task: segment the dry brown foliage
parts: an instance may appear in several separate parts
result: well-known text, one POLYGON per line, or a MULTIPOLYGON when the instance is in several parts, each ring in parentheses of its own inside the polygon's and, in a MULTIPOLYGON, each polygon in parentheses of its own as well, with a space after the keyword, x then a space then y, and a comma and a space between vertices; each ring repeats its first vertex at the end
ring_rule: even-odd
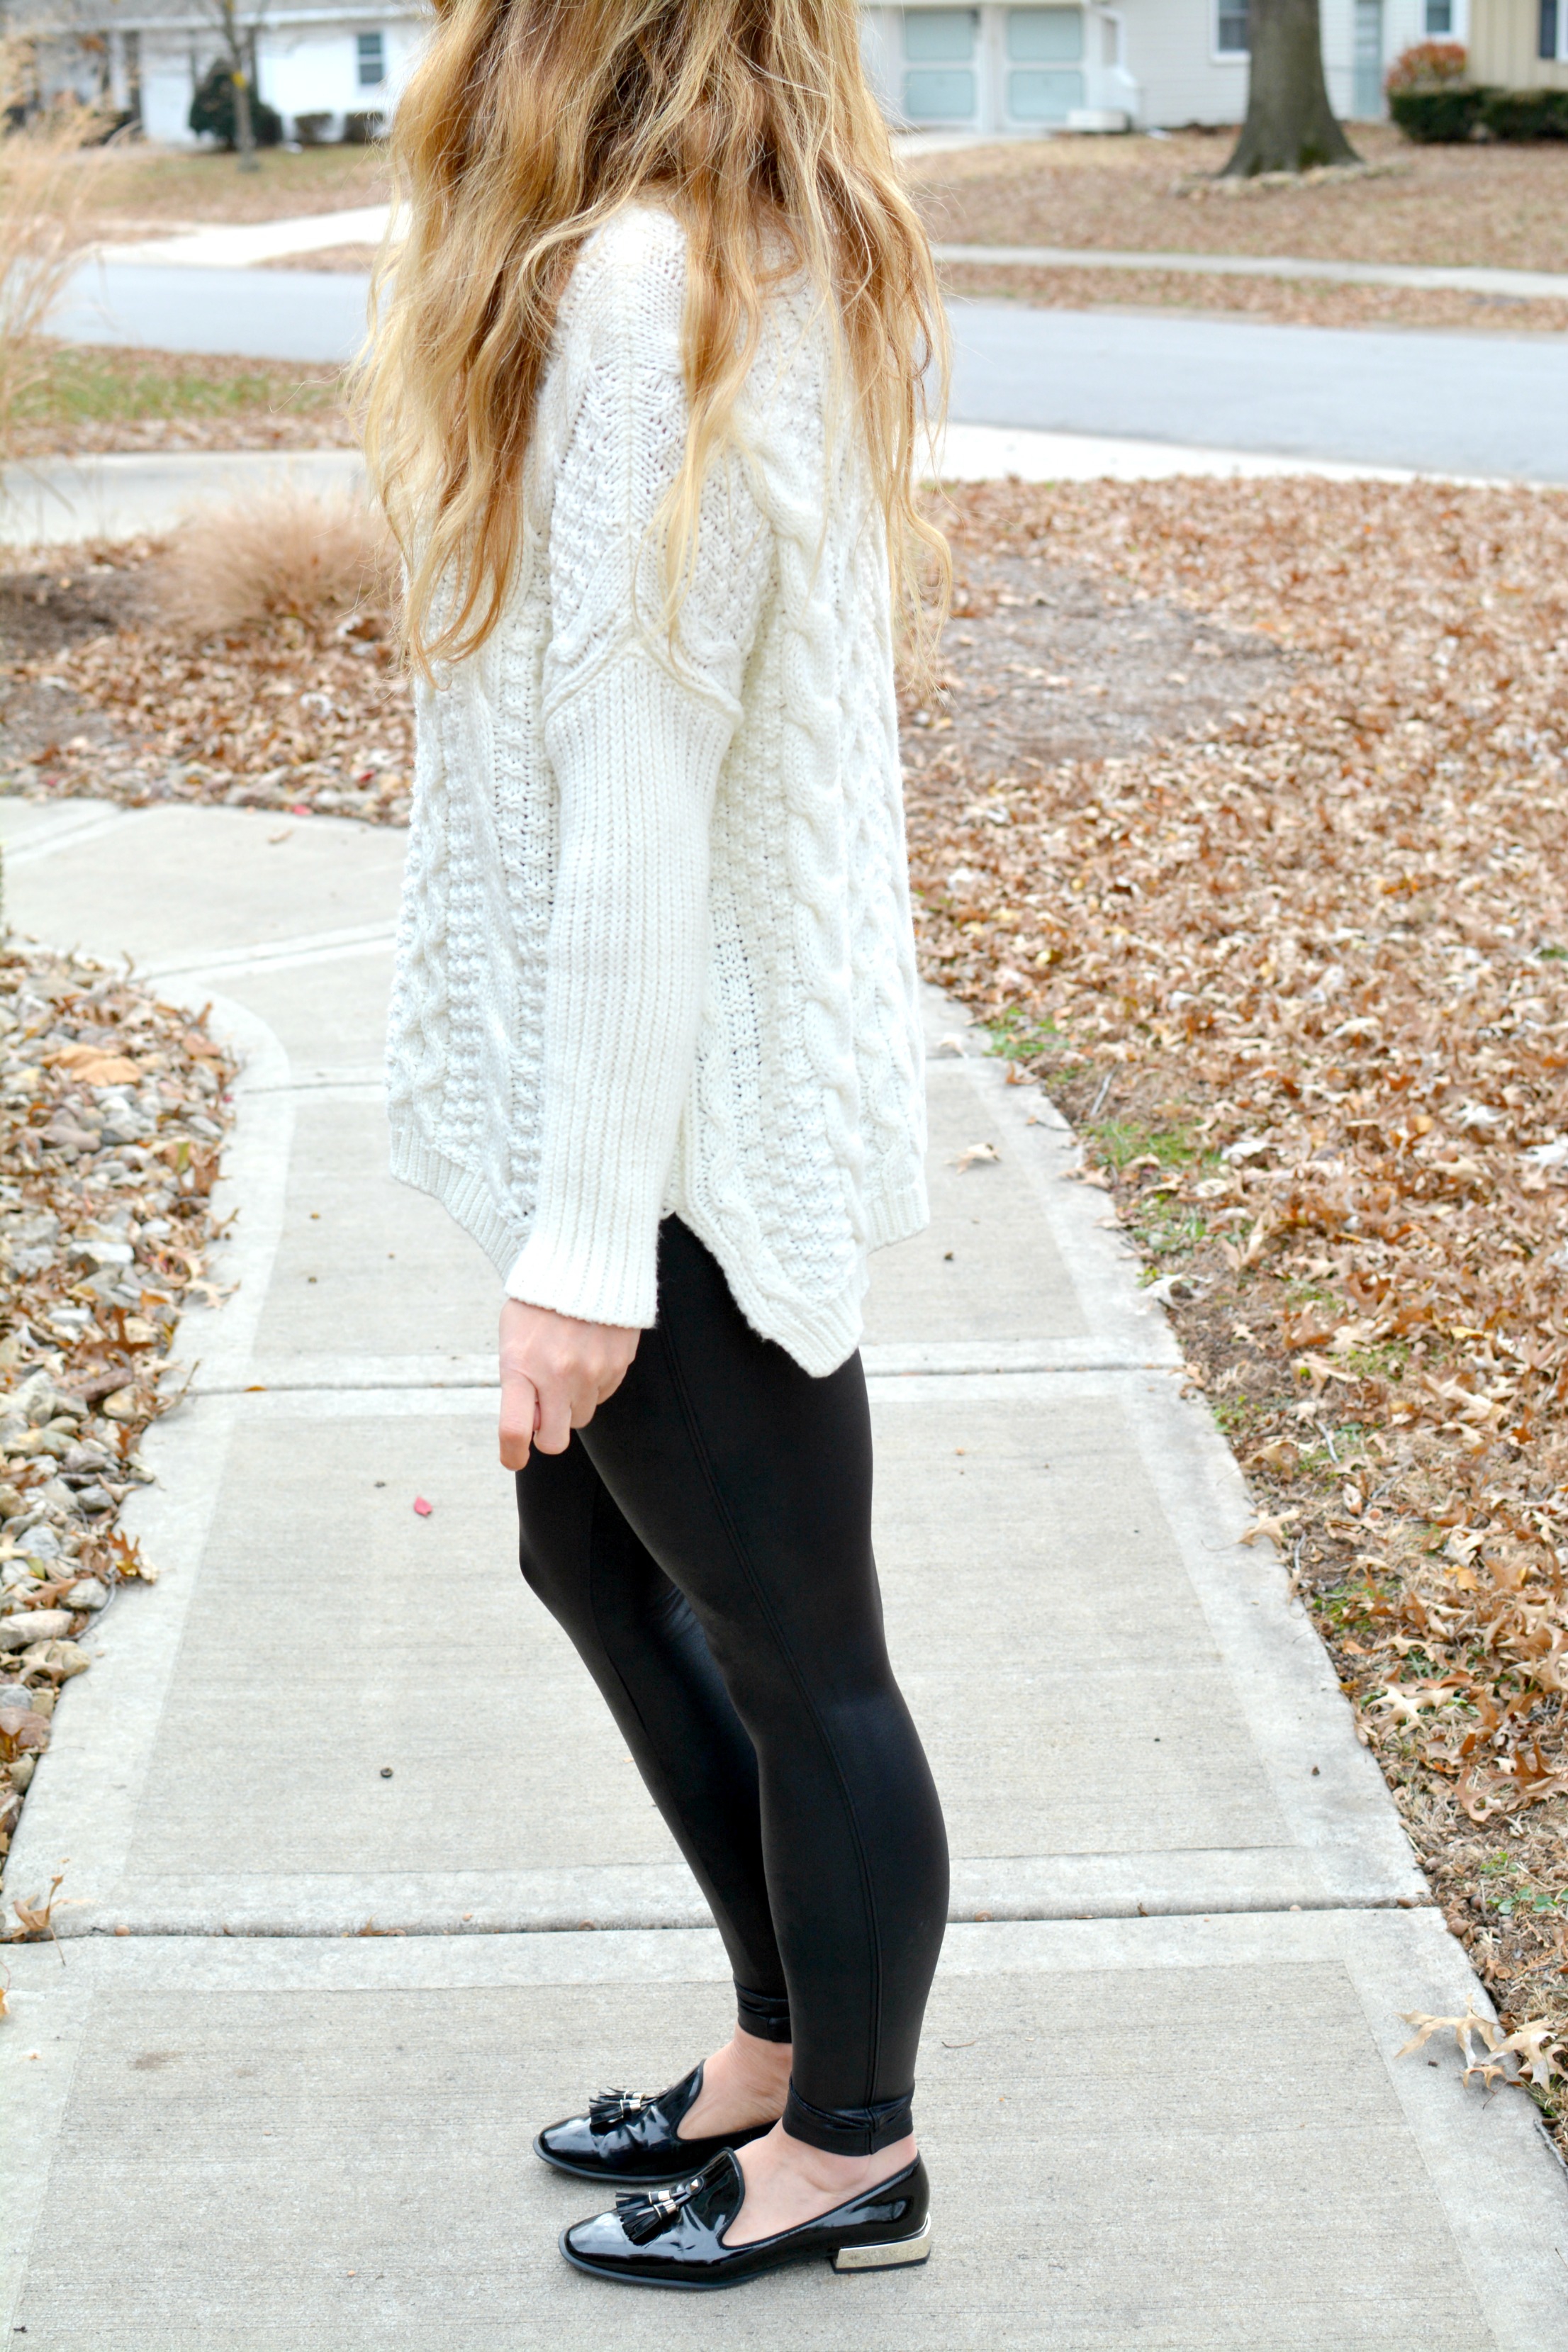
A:
POLYGON ((170 626, 204 638, 263 627, 286 618, 316 625, 363 609, 384 615, 390 604, 395 575, 391 543, 384 525, 363 500, 345 493, 329 497, 292 483, 202 508, 176 531, 157 568, 155 592, 170 626))
POLYGON ((287 269, 351 275, 370 274, 378 257, 379 247, 369 243, 347 244, 270 257, 255 266, 270 270, 287 269))
POLYGON ((0 763, 18 783, 53 794, 108 796, 135 806, 165 798, 406 820, 412 770, 412 705, 385 611, 376 601, 346 610, 330 598, 312 609, 198 635, 190 622, 174 625, 161 603, 164 549, 143 542, 74 550, 54 555, 17 580, 27 594, 16 614, 57 625, 16 639, 0 672, 10 689, 0 715, 0 739, 14 745, 0 763), (76 619, 78 593, 118 623, 84 635, 76 619))
POLYGON ((237 450, 357 446, 357 431, 341 399, 341 372, 329 367, 262 362, 215 354, 173 353, 132 347, 79 345, 49 338, 43 342, 40 371, 28 395, 18 404, 12 429, 12 454, 21 457, 179 448, 237 450))
MULTIPOLYGON (((73 165, 93 121, 92 110, 63 103, 36 116, 26 127, 0 140, 0 464, 13 457, 16 427, 49 369, 43 333, 89 237, 85 181, 73 165)), ((30 78, 30 47, 13 37, 0 37, 0 111, 24 100, 30 78)))
MULTIPOLYGON (((1260 1525, 1288 1550, 1423 1857, 1513 2029, 1544 2011, 1556 2049, 1568 2025, 1568 498, 1528 491, 1282 481, 1047 488, 985 485, 957 493, 952 523, 962 571, 990 557, 1090 578, 1135 621, 1155 597, 1273 642, 1289 656, 1243 709, 1121 758, 987 765, 981 734, 942 713, 911 739, 911 839, 928 971, 999 1024, 1004 1044, 1075 1112, 1176 1308, 1192 1364, 1267 1502, 1260 1525)), ((983 613, 989 590, 971 584, 958 613, 983 613)))
POLYGON ((118 142, 82 152, 77 167, 87 186, 99 236, 134 239, 218 223, 247 224, 311 215, 384 201, 391 194, 384 146, 328 145, 291 153, 282 149, 262 151, 260 171, 241 174, 231 152, 118 142))

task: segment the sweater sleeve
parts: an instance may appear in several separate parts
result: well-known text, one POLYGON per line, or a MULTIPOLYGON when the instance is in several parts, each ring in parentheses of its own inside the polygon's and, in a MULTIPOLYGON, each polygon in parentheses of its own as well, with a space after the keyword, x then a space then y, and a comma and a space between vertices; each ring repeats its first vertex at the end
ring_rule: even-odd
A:
POLYGON ((655 518, 680 462, 688 420, 679 344, 684 260, 672 223, 652 248, 610 231, 579 265, 569 331, 581 341, 584 365, 569 436, 558 460, 550 526, 551 640, 543 674, 544 741, 558 794, 558 865, 547 956, 542 1147, 535 1212, 527 1242, 507 1275, 507 1295, 587 1320, 644 1328, 655 1321, 657 1232, 691 1077, 710 949, 710 829, 718 781, 740 710, 740 691, 772 556, 769 536, 738 460, 717 464, 705 488, 696 560, 673 646, 662 623, 663 587, 655 518))

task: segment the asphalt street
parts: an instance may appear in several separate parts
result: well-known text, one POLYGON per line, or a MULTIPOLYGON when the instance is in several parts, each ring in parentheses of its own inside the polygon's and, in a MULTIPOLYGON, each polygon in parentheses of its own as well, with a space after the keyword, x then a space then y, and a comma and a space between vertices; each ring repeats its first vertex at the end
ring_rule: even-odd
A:
POLYGON ((69 340, 176 352, 220 353, 269 360, 324 362, 345 360, 357 349, 364 331, 369 275, 305 270, 116 264, 94 259, 79 267, 54 319, 54 331, 69 340))
POLYGON ((952 413, 963 422, 1135 436, 1445 473, 1568 482, 1568 337, 1300 327, 1258 320, 1115 311, 1070 312, 965 300, 950 305, 957 349, 952 413))
MULTIPOLYGON (((1568 337, 1307 328, 1262 321, 1136 312, 1037 310, 1008 303, 958 301, 951 306, 957 351, 951 415, 959 423, 1128 438, 1452 474, 1568 483, 1568 337)), ((93 261, 79 270, 58 320, 58 331, 78 340, 312 362, 347 358, 363 335, 366 278, 311 271, 115 265, 93 261)))

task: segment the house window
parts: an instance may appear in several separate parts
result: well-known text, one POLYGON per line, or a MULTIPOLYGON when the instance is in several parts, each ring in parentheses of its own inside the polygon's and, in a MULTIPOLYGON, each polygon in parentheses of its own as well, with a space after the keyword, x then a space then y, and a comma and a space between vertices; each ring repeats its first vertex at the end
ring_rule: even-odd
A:
POLYGON ((1019 122, 1039 123, 1064 122, 1072 110, 1085 104, 1084 76, 1077 68, 1083 56, 1083 20, 1080 9, 1065 6, 1011 8, 1006 15, 1007 104, 1010 116, 1019 122))
POLYGON ((1558 54, 1560 15, 1559 0, 1540 0, 1538 54, 1542 60, 1554 60, 1558 54))
POLYGON ((976 79, 973 65, 978 14, 974 7, 957 8, 905 9, 903 22, 906 68, 903 90, 904 113, 912 121, 966 121, 974 115, 976 105, 976 79))
POLYGON ((1426 0, 1424 29, 1427 38, 1447 40, 1453 36, 1453 0, 1426 0))
POLYGON ((1249 18, 1247 0, 1219 0, 1216 21, 1215 47, 1219 56, 1246 56, 1249 51, 1249 18))
POLYGON ((381 86, 384 79, 384 51, 383 32, 376 31, 360 33, 356 37, 358 86, 363 89, 381 86))

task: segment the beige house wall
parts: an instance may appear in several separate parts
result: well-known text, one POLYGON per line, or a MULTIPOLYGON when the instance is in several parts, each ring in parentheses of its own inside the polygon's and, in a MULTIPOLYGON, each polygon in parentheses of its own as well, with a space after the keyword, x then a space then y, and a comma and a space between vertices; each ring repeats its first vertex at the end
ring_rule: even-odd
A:
POLYGON ((1479 82, 1516 89, 1542 87, 1568 88, 1568 60, 1543 60, 1538 55, 1539 0, 1471 0, 1469 71, 1479 82))

